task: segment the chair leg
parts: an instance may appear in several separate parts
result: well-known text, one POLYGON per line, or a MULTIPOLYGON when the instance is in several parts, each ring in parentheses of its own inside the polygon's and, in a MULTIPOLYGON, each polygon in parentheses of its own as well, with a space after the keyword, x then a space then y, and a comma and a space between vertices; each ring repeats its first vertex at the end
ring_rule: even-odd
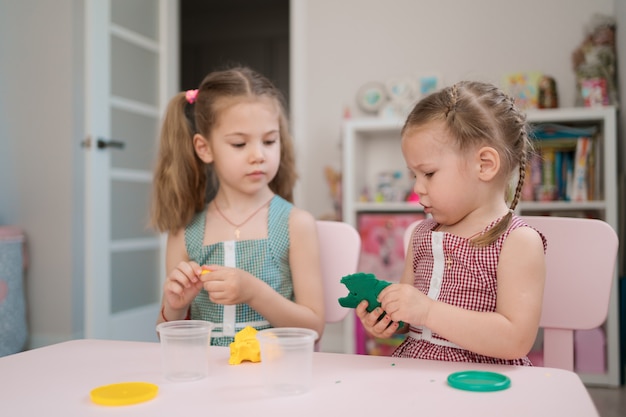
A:
POLYGON ((574 371, 574 333, 572 330, 552 329, 544 329, 543 352, 544 366, 574 371))

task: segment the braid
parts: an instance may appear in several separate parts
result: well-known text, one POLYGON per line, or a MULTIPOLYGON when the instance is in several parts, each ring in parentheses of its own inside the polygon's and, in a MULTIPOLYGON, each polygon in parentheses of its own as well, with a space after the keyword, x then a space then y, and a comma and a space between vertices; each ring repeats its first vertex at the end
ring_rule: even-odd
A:
POLYGON ((519 159, 519 176, 514 194, 510 206, 509 212, 504 216, 488 231, 473 241, 473 244, 480 247, 489 245, 508 229, 513 217, 513 211, 519 202, 526 174, 526 166, 528 159, 528 153, 532 146, 527 134, 525 115, 517 109, 512 98, 505 96, 505 99, 509 106, 507 112, 512 116, 512 128, 517 129, 517 135, 511 135, 512 140, 510 145, 510 149, 517 149, 517 152, 510 152, 512 159, 517 154, 519 159))
POLYGON ((529 159, 529 153, 532 152, 532 142, 528 136, 526 118, 525 114, 519 111, 515 106, 513 98, 508 98, 511 102, 511 111, 516 115, 515 120, 516 125, 519 130, 517 137, 517 143, 519 147, 519 152, 517 153, 519 156, 519 174, 517 186, 512 200, 509 209, 514 210, 517 206, 521 197, 522 189, 525 181, 526 173, 526 169, 529 159))
POLYGON ((527 151, 524 151, 520 161, 519 168, 519 177, 517 185, 510 207, 511 210, 515 210, 520 199, 523 186, 525 181, 526 171, 526 166, 528 158, 527 157, 527 151))
POLYGON ((450 113, 453 113, 456 109, 457 102, 458 98, 458 84, 454 84, 450 89, 449 94, 450 101, 449 101, 445 115, 446 119, 448 117, 450 113))

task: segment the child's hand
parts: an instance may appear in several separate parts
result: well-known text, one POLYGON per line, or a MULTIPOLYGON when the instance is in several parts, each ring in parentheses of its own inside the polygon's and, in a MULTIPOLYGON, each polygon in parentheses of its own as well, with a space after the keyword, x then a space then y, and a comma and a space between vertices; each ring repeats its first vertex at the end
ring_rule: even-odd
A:
POLYGON ((364 300, 357 306, 355 310, 365 330, 374 337, 383 338, 391 338, 399 327, 399 322, 392 322, 389 314, 386 314, 381 318, 384 312, 382 308, 379 307, 368 313, 367 310, 368 302, 364 300))
POLYGON ((187 310, 192 301, 202 289, 202 283, 199 278, 199 276, 202 270, 198 264, 194 262, 180 262, 175 269, 170 272, 165 282, 163 290, 165 301, 172 310, 187 310))
POLYGON ((239 304, 244 303, 248 304, 251 297, 254 292, 253 288, 253 284, 256 280, 251 274, 241 269, 216 265, 209 265, 205 267, 211 271, 200 276, 204 289, 208 292, 211 302, 227 305, 239 304))
POLYGON ((393 321, 400 321, 416 325, 424 325, 430 308, 433 302, 430 298, 413 286, 406 284, 392 284, 383 289, 379 294, 378 298, 382 308, 393 321))

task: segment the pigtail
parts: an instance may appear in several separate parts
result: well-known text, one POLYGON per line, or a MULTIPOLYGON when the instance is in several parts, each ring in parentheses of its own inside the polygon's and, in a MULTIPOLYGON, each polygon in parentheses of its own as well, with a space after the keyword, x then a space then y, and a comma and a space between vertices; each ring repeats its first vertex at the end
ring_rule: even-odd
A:
MULTIPOLYGON (((505 154, 510 155, 511 164, 515 158, 519 158, 518 169, 518 181, 509 208, 509 212, 504 216, 491 228, 487 232, 473 240, 472 243, 477 246, 487 246, 496 240, 507 230, 512 220, 514 211, 520 200, 522 191, 526 176, 526 166, 529 159, 529 155, 533 150, 532 142, 528 136, 526 117, 515 106, 512 98, 505 96, 505 103, 509 106, 504 110, 512 117, 508 119, 508 123, 503 126, 510 126, 513 132, 518 131, 516 136, 511 135, 511 142, 504 148, 509 151, 505 154)), ((502 132, 506 133, 507 128, 501 128, 502 132)))
POLYGON ((270 189, 276 194, 293 204, 293 191, 297 177, 293 140, 289 132, 287 119, 282 109, 279 123, 280 127, 281 155, 279 168, 275 177, 269 184, 270 189))
POLYGON ((151 216, 151 225, 157 230, 163 232, 173 232, 185 226, 192 218, 195 213, 203 209, 205 202, 205 194, 207 182, 207 175, 204 164, 196 155, 193 144, 193 137, 195 130, 192 107, 194 103, 189 103, 186 93, 182 92, 173 97, 167 108, 161 130, 159 152, 155 169, 153 188, 151 216))
POLYGON ((518 181, 510 206, 510 210, 515 210, 520 200, 523 186, 525 181, 527 160, 528 160, 527 151, 525 151, 521 158, 519 166, 518 181))
POLYGON ((526 174, 526 163, 527 157, 525 151, 519 166, 519 175, 517 184, 510 206, 508 213, 504 216, 491 228, 485 233, 475 238, 472 242, 475 246, 482 247, 487 246, 493 242, 508 229, 511 222, 514 211, 520 199, 523 186, 526 174))

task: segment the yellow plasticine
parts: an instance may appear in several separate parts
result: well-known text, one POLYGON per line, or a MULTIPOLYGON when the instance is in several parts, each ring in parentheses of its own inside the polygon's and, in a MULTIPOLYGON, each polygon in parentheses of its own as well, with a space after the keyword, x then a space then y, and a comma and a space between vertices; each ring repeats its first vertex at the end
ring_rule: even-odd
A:
POLYGON ((201 276, 211 272, 211 270, 207 269, 203 269, 200 275, 201 275, 201 276))
POLYGON ((234 340, 230 345, 230 353, 229 364, 234 365, 240 364, 244 361, 257 362, 261 362, 260 351, 260 345, 256 337, 257 330, 250 326, 246 326, 235 335, 234 340))

